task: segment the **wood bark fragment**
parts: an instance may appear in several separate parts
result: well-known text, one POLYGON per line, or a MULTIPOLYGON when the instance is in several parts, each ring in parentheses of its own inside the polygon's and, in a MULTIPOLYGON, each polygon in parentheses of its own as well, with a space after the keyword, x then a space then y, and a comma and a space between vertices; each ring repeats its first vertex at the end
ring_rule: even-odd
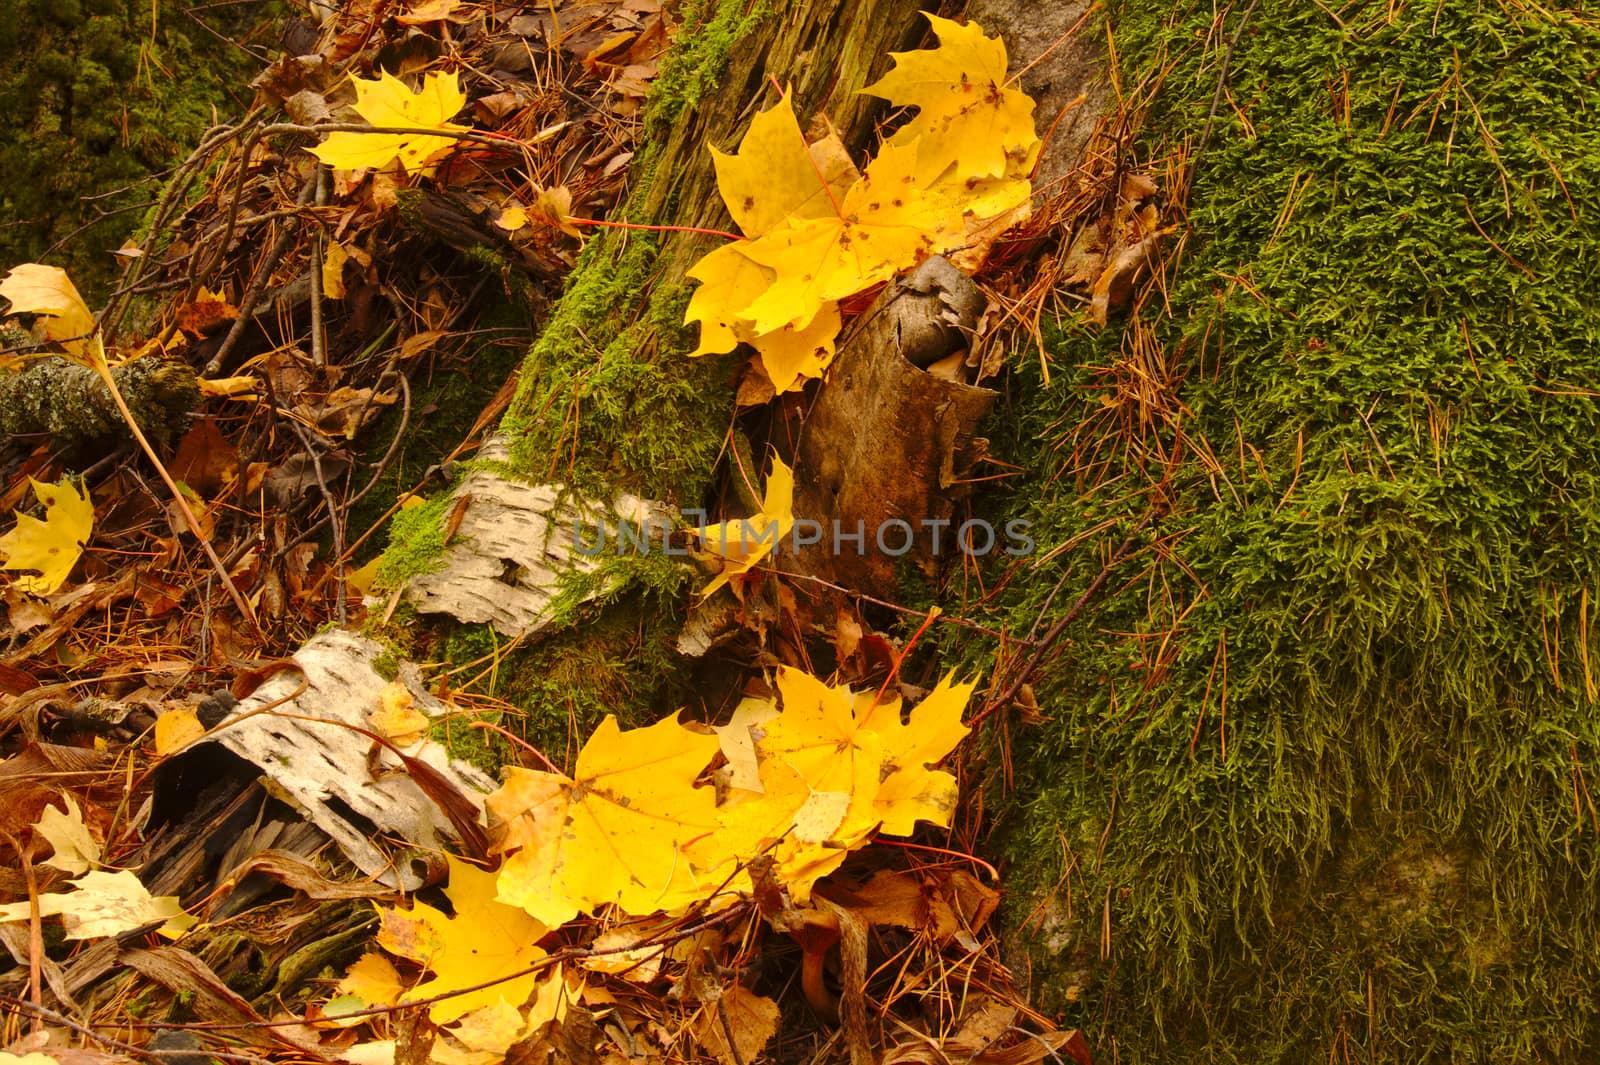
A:
POLYGON ((925 366, 964 346, 983 303, 970 279, 939 258, 890 283, 843 343, 812 408, 801 424, 796 464, 795 516, 820 523, 820 541, 791 557, 791 569, 884 599, 898 599, 900 569, 910 562, 928 571, 958 551, 952 520, 955 500, 966 493, 960 480, 987 445, 975 432, 998 393, 928 373, 907 359, 906 348, 925 366))

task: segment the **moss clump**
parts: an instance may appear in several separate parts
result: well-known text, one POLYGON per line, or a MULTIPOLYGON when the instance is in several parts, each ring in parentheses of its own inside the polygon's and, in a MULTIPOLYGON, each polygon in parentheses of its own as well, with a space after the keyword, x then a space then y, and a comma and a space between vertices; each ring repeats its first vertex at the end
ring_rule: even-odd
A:
MULTIPOLYGON (((441 638, 436 657, 471 669, 458 671, 456 682, 516 706, 522 713, 492 719, 517 737, 535 746, 558 764, 571 768, 580 747, 607 714, 615 714, 623 728, 639 727, 682 708, 690 695, 687 665, 674 649, 676 626, 674 601, 630 584, 624 609, 607 609, 585 617, 581 623, 539 638, 537 644, 515 646, 485 626, 454 627, 441 638)), ((489 730, 466 730, 459 721, 438 736, 456 753, 492 770, 515 759, 509 744, 489 730)))
POLYGON ((213 109, 239 112, 248 101, 248 82, 262 65, 241 47, 220 47, 213 32, 241 42, 275 13, 271 4, 195 14, 165 0, 155 5, 131 0, 0 0, 0 175, 0 220, 0 265, 49 257, 65 266, 91 302, 114 279, 114 262, 106 253, 134 231, 139 206, 157 197, 156 178, 182 160, 213 119, 213 109), (210 33, 198 23, 201 17, 212 24, 210 33), (68 241, 68 251, 53 251, 68 241))
MULTIPOLYGON (((670 501, 697 501, 708 483, 732 408, 728 358, 687 359, 692 332, 682 324, 691 286, 660 277, 664 264, 660 234, 612 228, 591 239, 575 269, 567 289, 524 364, 522 386, 502 426, 512 436, 515 465, 535 480, 558 481, 606 499, 619 489, 670 501)), ((677 197, 654 188, 656 181, 676 181, 676 175, 658 172, 673 125, 715 82, 734 42, 764 16, 765 8, 726 2, 690 6, 684 34, 669 55, 652 93, 642 148, 631 168, 635 186, 621 217, 640 226, 676 222, 677 197)), ((698 257, 680 240, 673 245, 680 268, 698 257)))
POLYGON ((389 545, 382 556, 377 573, 377 584, 387 588, 399 588, 412 577, 432 571, 442 565, 445 546, 445 516, 453 501, 448 493, 441 493, 421 505, 400 510, 391 521, 389 545))
MULTIPOLYGON (((1592 799, 1600 773, 1600 644, 1600 320, 1593 303, 1600 254, 1600 27, 1591 16, 1484 0, 1324 5, 1262 0, 1237 47, 1230 84, 1189 200, 1191 233, 1144 311, 1100 335, 1065 323, 1049 338, 1056 378, 1048 390, 1025 365, 1011 448, 1030 469, 1008 511, 1030 517, 1042 551, 1084 535, 1072 558, 1080 587, 1150 504, 1161 501, 1160 540, 1124 566, 1036 688, 1050 723, 1026 733, 1005 838, 1016 896, 1048 899, 1029 924, 1045 995, 1124 1061, 1591 1061, 1600 1050, 1600 816, 1592 799)), ((1169 65, 1140 148, 1152 160, 1200 135, 1233 23, 1215 32, 1212 4, 1123 2, 1111 14, 1125 86, 1169 65)), ((1007 586, 1001 622, 1027 632, 1061 574, 1050 566, 1007 586)))

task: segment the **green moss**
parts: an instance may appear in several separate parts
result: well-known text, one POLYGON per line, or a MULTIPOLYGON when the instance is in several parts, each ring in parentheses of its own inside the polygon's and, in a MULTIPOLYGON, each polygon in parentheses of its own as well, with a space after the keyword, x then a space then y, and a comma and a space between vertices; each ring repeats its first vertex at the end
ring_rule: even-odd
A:
POLYGON ((399 588, 413 576, 434 571, 442 565, 445 546, 445 516, 453 501, 447 493, 442 493, 420 505, 399 511, 392 519, 389 544, 384 553, 377 572, 377 583, 386 588, 399 588))
MULTIPOLYGON (((454 685, 492 696, 517 708, 517 713, 485 717, 569 768, 586 738, 607 714, 615 714, 624 728, 637 727, 680 709, 690 697, 689 666, 674 650, 679 608, 675 592, 681 582, 681 577, 658 591, 634 578, 615 586, 621 602, 603 610, 591 604, 569 618, 567 627, 533 637, 531 643, 515 643, 484 625, 453 625, 441 630, 428 655, 452 668, 454 685)), ((466 727, 471 718, 437 724, 432 734, 456 753, 492 772, 516 758, 508 741, 492 731, 466 727)))
MULTIPOLYGON (((1030 926, 1044 994, 1124 1061, 1585 1061, 1600 1051, 1600 845, 1592 795, 1600 762, 1594 605, 1600 576, 1600 325, 1593 306, 1600 258, 1600 87, 1592 76, 1600 29, 1593 17, 1467 0, 1408 5, 1361 1, 1328 11, 1292 0, 1262 0, 1235 54, 1233 75, 1188 206, 1193 233, 1140 317, 1096 335, 1068 322, 1051 331, 1052 386, 1022 362, 1015 419, 998 433, 1031 473, 993 508, 1031 518, 1042 551, 1085 536, 1068 558, 1012 581, 992 622, 1027 632, 1068 564, 1068 590, 1082 587, 1148 506, 1160 501, 1159 541, 1125 565, 1035 686, 1049 722, 1019 738, 1017 791, 1002 830, 1018 924, 1045 897, 1030 926)), ((1125 86, 1170 63, 1139 151, 1151 160, 1198 136, 1210 108, 1226 31, 1210 33, 1213 5, 1124 2, 1112 13, 1125 86)))
MULTIPOLYGON (((351 509, 347 522, 348 529, 363 531, 380 521, 401 495, 425 483, 437 486, 439 482, 428 480, 428 470, 466 439, 479 413, 513 371, 521 357, 517 344, 491 341, 475 344, 456 356, 444 357, 410 371, 412 398, 403 424, 400 405, 391 406, 363 434, 363 461, 375 465, 382 460, 398 434, 399 447, 378 484, 351 509)), ((391 587, 435 561, 445 545, 424 523, 418 528, 406 523, 406 540, 420 527, 425 539, 413 547, 403 545, 393 526, 389 531, 388 542, 405 561, 385 562, 381 570, 385 587, 391 587)), ((485 336, 527 334, 527 309, 512 301, 500 301, 485 308, 478 316, 476 331, 485 336)), ((468 461, 455 474, 459 476, 475 464, 468 461)), ((436 498, 434 506, 445 506, 436 498)))
MULTIPOLYGON (((520 390, 502 426, 514 440, 514 464, 533 479, 566 483, 588 493, 608 497, 619 489, 669 501, 696 502, 709 481, 732 409, 729 357, 687 360, 692 331, 682 325, 691 287, 681 282, 661 282, 661 236, 645 231, 609 229, 590 240, 555 311, 525 361, 520 390), (650 294, 636 318, 642 292, 650 294)), ((765 15, 765 6, 723 2, 692 5, 686 12, 686 30, 673 48, 653 89, 642 149, 630 168, 634 188, 620 217, 642 226, 674 222, 677 197, 653 191, 656 180, 675 181, 677 175, 656 173, 674 122, 714 84, 733 43, 765 15)))
POLYGON ((87 0, 65 4, 49 0, 0 0, 0 172, 5 175, 0 201, 0 264, 47 258, 66 267, 92 303, 115 278, 114 262, 106 253, 133 232, 141 207, 157 197, 159 175, 180 162, 212 121, 215 109, 227 114, 243 110, 249 99, 247 84, 261 64, 237 47, 224 47, 198 23, 203 17, 216 33, 246 42, 277 12, 271 4, 186 15, 181 5, 127 0, 87 0))

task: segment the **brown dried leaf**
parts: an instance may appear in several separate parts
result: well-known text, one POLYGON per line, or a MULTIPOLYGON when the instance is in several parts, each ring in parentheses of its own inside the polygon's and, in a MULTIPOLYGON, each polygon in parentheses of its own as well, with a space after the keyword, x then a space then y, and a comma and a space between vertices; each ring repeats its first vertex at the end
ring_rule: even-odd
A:
POLYGON ((722 992, 719 998, 704 1005, 692 1029, 696 1042, 725 1065, 747 1065, 755 1061, 776 1032, 779 1010, 775 1002, 736 984, 722 992), (729 1032, 733 1037, 731 1047, 728 1038, 729 1032))

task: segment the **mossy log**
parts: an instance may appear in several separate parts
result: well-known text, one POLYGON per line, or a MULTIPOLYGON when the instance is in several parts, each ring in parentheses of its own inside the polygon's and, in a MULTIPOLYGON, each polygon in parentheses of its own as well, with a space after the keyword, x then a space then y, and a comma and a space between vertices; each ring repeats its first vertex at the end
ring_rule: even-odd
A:
MULTIPOLYGON (((621 490, 675 504, 696 505, 709 483, 732 412, 733 392, 727 385, 734 357, 687 360, 693 332, 682 324, 690 289, 684 272, 718 240, 700 233, 611 230, 591 240, 562 299, 523 367, 523 385, 502 427, 511 442, 514 466, 539 481, 560 480, 602 498, 621 490)), ((880 102, 857 92, 889 66, 888 52, 914 47, 927 27, 911 0, 800 0, 772 8, 723 1, 702 24, 687 26, 661 71, 643 145, 632 165, 638 181, 622 215, 633 224, 727 231, 733 226, 717 191, 710 147, 732 150, 755 113, 774 103, 773 84, 789 86, 801 121, 825 112, 854 147, 870 143, 880 102)))
MULTIPOLYGON (((126 436, 126 424, 108 388, 95 370, 60 356, 44 357, 15 373, 0 377, 0 435, 48 434, 57 444, 78 445, 126 436)), ((194 371, 185 364, 142 356, 112 369, 111 375, 139 426, 151 437, 165 437, 181 429, 202 400, 194 371)))

